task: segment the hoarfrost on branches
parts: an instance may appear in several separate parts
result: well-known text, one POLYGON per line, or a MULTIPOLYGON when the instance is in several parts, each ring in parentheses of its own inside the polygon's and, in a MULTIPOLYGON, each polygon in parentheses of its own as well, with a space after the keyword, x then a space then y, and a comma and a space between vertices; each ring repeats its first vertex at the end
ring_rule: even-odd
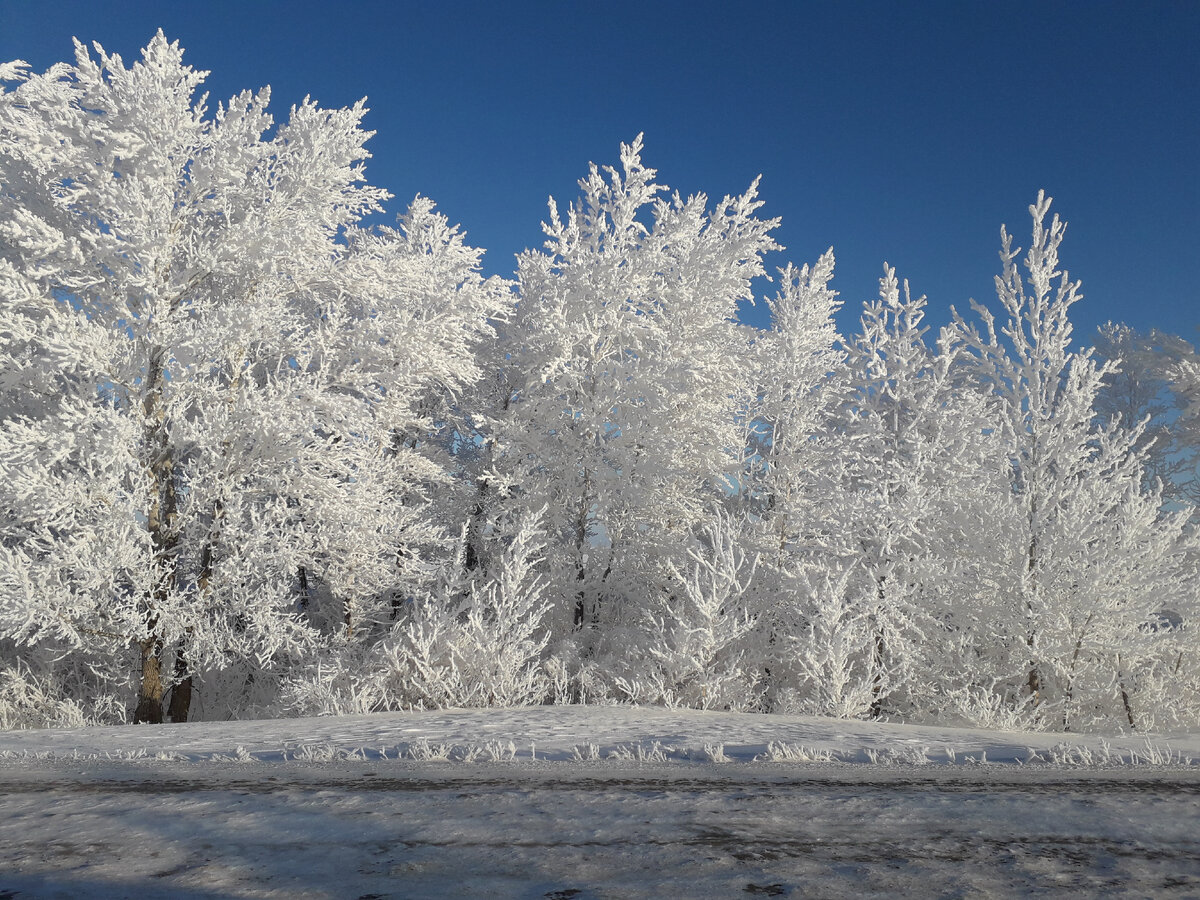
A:
POLYGON ((0 727, 470 706, 624 702, 1059 730, 1195 728, 1200 716, 1193 494, 1200 364, 1185 341, 1108 325, 1095 349, 1074 347, 1069 313, 1081 290, 1058 266, 1065 228, 1042 193, 1032 207, 1032 243, 1023 258, 1003 229, 997 315, 984 305, 930 336, 925 302, 885 264, 877 299, 864 303, 857 335, 839 336, 832 248, 807 265, 778 268, 770 298, 755 297, 778 220, 761 218, 757 179, 738 197, 672 194, 644 162, 642 137, 622 146, 617 167, 591 165, 565 215, 551 199, 544 249, 519 255, 515 282, 482 276, 481 252, 421 195, 387 228, 363 223, 392 198, 366 181, 366 104, 326 111, 307 98, 276 123, 266 87, 209 107, 201 73, 159 32, 132 65, 95 44, 39 76, 18 60, 0 68, 0 727), (737 323, 739 302, 765 302, 773 324, 764 332, 737 323))

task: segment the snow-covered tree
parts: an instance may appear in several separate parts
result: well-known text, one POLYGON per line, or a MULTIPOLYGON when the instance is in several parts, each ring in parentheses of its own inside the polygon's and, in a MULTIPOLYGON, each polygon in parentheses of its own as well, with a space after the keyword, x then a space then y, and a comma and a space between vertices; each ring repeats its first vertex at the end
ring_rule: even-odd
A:
POLYGON ((1188 401, 1178 393, 1172 377, 1196 355, 1191 345, 1180 337, 1154 329, 1144 333, 1123 324, 1108 322, 1097 330, 1095 349, 1099 360, 1113 363, 1095 403, 1098 421, 1105 422, 1117 418, 1127 427, 1147 421, 1138 446, 1146 450, 1146 474, 1149 481, 1162 480, 1166 497, 1194 503, 1200 496, 1197 467, 1200 463, 1200 442, 1192 440, 1192 417, 1187 414, 1188 401))
POLYGON ((1096 362, 1090 349, 1072 350, 1068 310, 1080 298, 1079 285, 1058 269, 1058 251, 1066 226, 1056 217, 1046 226, 1050 200, 1041 193, 1032 207, 1033 239, 1025 260, 1029 291, 1019 272, 1010 236, 1003 230, 1003 274, 996 279, 998 297, 1007 319, 998 336, 993 315, 974 303, 985 327, 982 333, 955 315, 953 338, 976 356, 977 378, 991 387, 1008 459, 1011 490, 994 498, 996 527, 992 576, 979 579, 1007 613, 991 618, 990 651, 980 648, 984 664, 1009 706, 1027 709, 1027 722, 1045 727, 1078 727, 1081 719, 1138 722, 1128 696, 1135 666, 1148 666, 1155 654, 1143 645, 1167 647, 1167 635, 1154 627, 1164 606, 1181 599, 1187 580, 1183 517, 1158 515, 1159 494, 1142 486, 1145 456, 1139 445, 1143 423, 1094 425, 1096 399, 1112 366, 1096 362), (1088 674, 1086 699, 1082 675, 1085 665, 1100 674, 1088 674), (1101 640, 1096 630, 1102 624, 1108 636, 1101 640))
POLYGON ((321 625, 313 600, 325 595, 347 632, 379 619, 397 594, 433 575, 430 566, 404 548, 441 539, 412 502, 440 470, 403 444, 412 428, 431 425, 416 409, 423 391, 457 389, 474 376, 470 351, 503 301, 503 288, 477 276, 478 255, 420 199, 397 231, 363 232, 354 223, 380 209, 387 193, 363 183, 365 105, 326 111, 307 99, 278 127, 267 112, 269 89, 239 94, 212 114, 194 94, 206 75, 183 64, 181 49, 158 33, 135 64, 77 43, 75 62, 36 76, 14 63, 2 72, 17 87, 0 94, 0 385, 3 549, 0 553, 0 635, 21 645, 57 645, 62 651, 132 657, 137 721, 161 721, 165 691, 173 683, 172 716, 187 717, 192 675, 234 663, 260 666, 311 646, 321 625))
POLYGON ((304 714, 345 714, 401 709, 528 705, 544 701, 551 685, 542 667, 542 655, 550 636, 542 621, 550 606, 544 596, 545 579, 539 570, 544 549, 540 521, 544 510, 523 514, 508 530, 489 579, 469 578, 463 560, 466 544, 465 527, 453 555, 442 568, 443 578, 428 594, 407 608, 400 619, 381 640, 367 647, 344 639, 333 644, 336 652, 313 660, 307 669, 290 679, 286 692, 292 711, 304 714))
POLYGON ((776 222, 757 218, 756 187, 739 197, 722 199, 710 212, 705 195, 664 198, 654 170, 642 165, 640 138, 621 148, 621 170, 593 166, 564 222, 552 200, 545 252, 526 252, 519 257, 519 303, 505 330, 505 364, 492 448, 496 477, 511 485, 515 503, 548 507, 546 518, 551 619, 557 637, 578 641, 585 655, 614 627, 642 622, 640 612, 670 579, 666 561, 677 557, 741 454, 737 409, 746 389, 749 330, 735 323, 737 302, 751 297, 750 280, 762 273, 761 256, 775 246, 768 235, 776 222))
POLYGON ((646 633, 652 637, 641 655, 634 657, 627 673, 615 679, 620 694, 637 701, 704 709, 752 709, 757 706, 760 687, 754 664, 758 657, 756 623, 762 605, 755 576, 759 557, 749 549, 748 524, 717 505, 688 547, 685 567, 669 560, 672 590, 655 598, 656 604, 645 609, 646 633))
POLYGON ((781 572, 779 616, 789 627, 780 629, 776 639, 781 652, 775 668, 781 670, 774 686, 774 708, 781 712, 851 718, 866 717, 877 703, 881 692, 891 688, 877 647, 878 629, 870 614, 874 597, 860 570, 852 565, 837 569, 837 560, 810 558, 795 559, 781 572))
POLYGON ((831 448, 828 433, 829 417, 846 388, 845 354, 836 346, 840 340, 833 318, 841 303, 829 285, 834 273, 835 256, 831 247, 816 263, 798 268, 790 264, 779 272, 780 287, 768 304, 772 317, 772 329, 756 341, 756 402, 749 417, 759 425, 751 433, 756 450, 741 484, 744 500, 771 532, 766 559, 782 566, 788 546, 794 545, 809 519, 825 484, 831 448))
POLYGON ((855 338, 838 338, 832 249, 810 266, 780 270, 767 332, 738 324, 737 304, 751 299, 776 222, 758 217, 757 182, 737 198, 670 195, 641 160, 642 138, 622 147, 619 168, 591 167, 564 219, 551 199, 545 251, 520 254, 517 285, 480 274, 481 252, 419 195, 393 228, 365 226, 389 196, 364 182, 366 106, 326 111, 306 98, 278 125, 267 111, 269 91, 244 92, 212 110, 195 94, 205 79, 160 32, 132 65, 96 46, 38 76, 21 61, 0 65, 0 727, 235 716, 606 700, 1067 729, 1193 727, 1200 718, 1200 658, 1195 640, 1200 542, 1185 503, 1200 411, 1200 365, 1186 342, 1109 325, 1095 350, 1073 348, 1069 311, 1081 294, 1057 264, 1064 227, 1039 194, 1024 274, 1004 230, 998 318, 976 303, 981 325, 959 317, 930 343, 924 309, 888 266, 855 338))
POLYGON ((839 435, 836 487, 827 504, 822 553, 836 560, 836 571, 852 570, 846 586, 860 584, 857 604, 872 633, 870 660, 859 671, 871 673, 872 715, 912 713, 938 704, 935 695, 947 674, 956 679, 962 674, 943 672, 946 633, 971 626, 956 620, 956 606, 975 578, 990 515, 985 498, 997 488, 998 455, 985 395, 960 379, 953 347, 931 348, 925 343, 925 297, 913 298, 905 282, 902 296, 895 270, 886 266, 877 301, 864 305, 861 333, 845 344, 850 387, 837 423, 839 435))
POLYGON ((768 302, 773 326, 754 343, 753 396, 745 417, 750 448, 738 480, 738 503, 758 526, 745 532, 760 556, 758 595, 765 601, 756 613, 760 645, 749 659, 757 671, 765 708, 780 710, 797 709, 795 680, 808 678, 812 673, 798 666, 793 639, 812 632, 810 584, 830 585, 828 560, 824 558, 811 569, 813 551, 821 538, 820 518, 825 514, 837 478, 831 474, 839 459, 830 426, 831 417, 847 387, 847 372, 833 317, 841 303, 829 285, 835 269, 832 248, 811 265, 787 266, 779 271, 779 289, 768 302))

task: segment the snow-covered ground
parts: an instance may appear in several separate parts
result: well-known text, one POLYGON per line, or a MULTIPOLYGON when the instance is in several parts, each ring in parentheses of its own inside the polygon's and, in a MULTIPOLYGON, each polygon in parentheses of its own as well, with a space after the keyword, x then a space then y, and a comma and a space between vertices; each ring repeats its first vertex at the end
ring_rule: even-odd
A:
POLYGON ((658 709, 541 707, 516 710, 457 711, 314 719, 0 733, 0 897, 515 897, 956 896, 1200 896, 1200 734, 1162 738, 1042 735, 658 709))

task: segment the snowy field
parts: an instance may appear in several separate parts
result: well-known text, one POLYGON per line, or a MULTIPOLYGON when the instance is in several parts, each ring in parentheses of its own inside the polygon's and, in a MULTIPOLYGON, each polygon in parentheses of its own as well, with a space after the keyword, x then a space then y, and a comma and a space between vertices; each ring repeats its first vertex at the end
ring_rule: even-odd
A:
POLYGON ((1200 897, 1200 734, 1155 738, 1042 735, 888 725, 806 718, 620 708, 537 707, 518 710, 459 711, 334 718, 0 733, 0 898, 73 897, 495 897, 572 898, 794 896, 1055 896, 1200 897))

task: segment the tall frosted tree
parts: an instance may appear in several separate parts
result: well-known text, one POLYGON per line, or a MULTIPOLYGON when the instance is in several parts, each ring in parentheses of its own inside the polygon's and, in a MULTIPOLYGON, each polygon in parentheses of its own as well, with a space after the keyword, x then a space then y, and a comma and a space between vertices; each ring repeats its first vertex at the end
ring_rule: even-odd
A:
MULTIPOLYGON (((831 680, 814 672, 824 661, 805 668, 801 659, 806 636, 822 644, 821 654, 830 646, 814 637, 811 602, 827 603, 841 614, 840 600, 823 589, 840 582, 836 574, 829 583, 827 560, 814 561, 812 550, 821 540, 821 517, 827 509, 837 454, 830 427, 832 414, 847 388, 847 370, 833 316, 841 304, 831 286, 835 261, 832 247, 813 264, 788 265, 779 271, 779 288, 768 302, 773 327, 754 342, 753 394, 746 433, 750 449, 738 481, 738 501, 758 527, 746 532, 760 554, 758 596, 765 601, 756 613, 759 648, 755 657, 764 705, 771 710, 798 709, 797 685, 831 680)), ((841 697, 831 702, 841 710, 841 697)))
POLYGON ((18 62, 0 72, 17 86, 0 94, 0 348, 2 354, 0 635, 17 643, 130 660, 137 721, 160 721, 169 685, 173 718, 187 718, 192 674, 236 661, 268 662, 309 647, 323 627, 316 598, 347 633, 384 617, 397 595, 429 575, 408 545, 437 544, 442 537, 412 502, 441 471, 405 442, 410 431, 427 426, 415 403, 422 391, 458 388, 472 377, 471 350, 503 303, 503 287, 478 277, 478 255, 420 199, 397 231, 362 232, 354 223, 380 209, 388 194, 363 182, 365 105, 327 111, 306 99, 278 126, 267 112, 269 89, 240 94, 211 113, 195 93, 207 74, 182 64, 182 50, 159 33, 132 66, 96 45, 96 59, 78 42, 75 61, 34 76, 18 62))
POLYGON ((1007 613, 992 619, 991 652, 985 664, 1010 707, 1024 710, 1025 722, 1046 727, 1076 727, 1101 721, 1138 727, 1137 685, 1155 683, 1179 636, 1157 626, 1163 607, 1187 602, 1186 513, 1159 515, 1160 489, 1142 484, 1146 455, 1139 445, 1144 423, 1095 425, 1095 403, 1113 366, 1096 362, 1091 349, 1073 350, 1069 308, 1080 299, 1080 285, 1058 269, 1058 252, 1066 226, 1056 215, 1047 226, 1050 199, 1041 194, 1031 208, 1033 239, 1024 260, 1028 283, 1021 276, 1010 236, 1003 229, 1003 274, 996 279, 997 295, 1006 317, 998 335, 992 313, 975 303, 984 331, 955 317, 953 338, 976 357, 976 376, 991 389, 1008 460, 1010 491, 996 499, 995 570, 987 582, 1007 613))
POLYGON ((867 637, 864 657, 858 661, 858 678, 870 681, 871 715, 926 712, 939 702, 935 697, 963 672, 947 673, 949 634, 973 631, 975 615, 962 616, 957 601, 971 589, 991 515, 986 498, 1003 484, 994 473, 1001 469, 985 395, 959 378, 957 353, 950 346, 930 347, 926 342, 925 297, 912 298, 906 281, 902 291, 894 269, 885 266, 878 299, 863 306, 860 333, 845 343, 850 386, 837 417, 837 463, 830 468, 837 475, 820 520, 827 523, 818 556, 826 556, 841 571, 850 570, 844 584, 857 590, 854 604, 867 637))
POLYGON ((772 329, 754 344, 757 355, 755 419, 762 423, 753 433, 757 450, 744 489, 752 506, 761 507, 760 515, 773 535, 767 552, 780 564, 812 517, 812 505, 818 501, 832 446, 827 438, 830 413, 847 387, 845 360, 833 317, 842 304, 829 286, 834 274, 835 259, 832 247, 814 263, 796 267, 790 264, 779 272, 780 287, 768 304, 772 317, 772 329))
POLYGON ((641 621, 640 608, 659 599, 672 577, 666 562, 680 554, 684 538, 707 516, 707 504, 722 495, 721 483, 740 455, 736 409, 745 399, 749 330, 735 323, 737 302, 751 297, 751 280, 762 273, 762 255, 776 246, 768 235, 776 222, 757 218, 756 185, 739 197, 725 197, 710 210, 705 195, 669 196, 641 160, 642 137, 622 147, 620 168, 593 168, 580 182, 581 196, 563 219, 552 199, 545 252, 526 252, 519 257, 519 303, 505 330, 507 361, 493 444, 495 468, 513 485, 517 502, 536 508, 545 503, 552 621, 557 633, 589 654, 611 629, 641 621))

